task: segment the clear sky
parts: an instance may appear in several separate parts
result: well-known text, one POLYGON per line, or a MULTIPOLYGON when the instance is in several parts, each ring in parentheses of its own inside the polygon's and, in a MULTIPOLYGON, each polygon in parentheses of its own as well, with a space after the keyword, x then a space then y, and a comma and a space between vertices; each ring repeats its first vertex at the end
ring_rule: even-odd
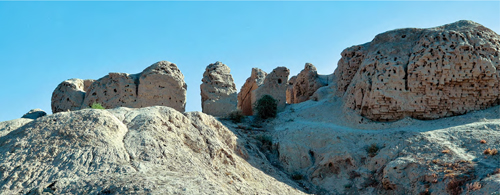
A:
POLYGON ((344 48, 371 41, 377 34, 393 29, 410 27, 425 28, 438 26, 464 19, 474 21, 500 33, 500 1, 481 2, 475 1, 448 1, 436 2, 432 1, 412 2, 407 1, 367 2, 342 2, 338 1, 322 2, 227 2, 0 2, 0 64, 2 73, 0 77, 0 121, 18 118, 31 109, 40 108, 51 114, 50 104, 52 92, 60 82, 69 78, 98 79, 112 72, 138 73, 155 62, 164 60, 176 63, 184 75, 188 87, 186 111, 201 111, 200 86, 203 72, 208 64, 220 61, 229 66, 238 90, 250 75, 252 67, 258 67, 268 72, 278 66, 287 66, 291 71, 291 75, 299 74, 306 62, 314 63, 320 74, 332 74, 344 48))

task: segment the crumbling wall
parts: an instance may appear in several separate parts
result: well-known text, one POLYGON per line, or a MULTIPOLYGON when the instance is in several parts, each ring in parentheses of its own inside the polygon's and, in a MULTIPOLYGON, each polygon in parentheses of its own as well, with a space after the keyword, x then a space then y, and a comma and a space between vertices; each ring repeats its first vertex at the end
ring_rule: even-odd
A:
POLYGON ((428 29, 418 29, 412 28, 394 30, 377 35, 372 42, 359 46, 351 47, 342 52, 342 57, 335 72, 335 76, 338 88, 337 95, 342 96, 346 107, 358 111, 361 115, 374 120, 397 120, 408 116, 419 119, 434 119, 466 113, 470 111, 484 109, 498 104, 499 100, 499 65, 500 39, 499 35, 479 24, 469 21, 460 21, 455 23, 428 29))

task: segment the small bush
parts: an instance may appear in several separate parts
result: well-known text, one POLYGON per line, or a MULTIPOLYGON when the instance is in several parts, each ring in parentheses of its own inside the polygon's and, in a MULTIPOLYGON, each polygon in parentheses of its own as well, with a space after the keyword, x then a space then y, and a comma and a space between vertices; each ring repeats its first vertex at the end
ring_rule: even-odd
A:
POLYGON ((257 116, 262 119, 273 118, 275 118, 277 114, 277 102, 272 96, 268 95, 265 95, 257 101, 254 106, 254 107, 257 112, 257 116))
POLYGON ((367 149, 367 151, 370 157, 372 157, 376 156, 376 155, 378 152, 380 148, 374 143, 375 144, 371 144, 367 149))
POLYGON ((237 110, 232 112, 228 115, 228 119, 232 121, 234 123, 241 123, 245 117, 245 114, 244 116, 241 110, 237 110))
POLYGON ((106 109, 99 103, 94 102, 91 106, 92 109, 106 109))
POLYGON ((480 143, 483 144, 487 143, 486 140, 480 140, 480 143))

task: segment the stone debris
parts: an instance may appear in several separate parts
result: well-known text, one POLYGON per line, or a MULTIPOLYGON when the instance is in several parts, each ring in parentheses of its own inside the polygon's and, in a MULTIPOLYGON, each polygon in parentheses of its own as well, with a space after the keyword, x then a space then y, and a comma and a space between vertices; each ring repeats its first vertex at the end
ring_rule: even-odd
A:
POLYGON ((207 66, 205 71, 203 75, 202 84, 200 85, 202 108, 202 112, 208 114, 215 116, 226 116, 232 112, 237 110, 237 90, 232 76, 230 73, 230 68, 226 65, 220 62, 216 62, 207 66))

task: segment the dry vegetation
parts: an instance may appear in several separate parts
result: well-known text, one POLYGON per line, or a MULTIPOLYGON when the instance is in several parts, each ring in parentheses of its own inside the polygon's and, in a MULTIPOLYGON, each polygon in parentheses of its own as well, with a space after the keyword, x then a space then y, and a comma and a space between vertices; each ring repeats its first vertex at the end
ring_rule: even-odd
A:
POLYGON ((497 149, 493 149, 490 148, 486 149, 482 152, 486 155, 493 155, 491 156, 498 154, 498 150, 497 149))
POLYGON ((475 181, 477 182, 469 183, 467 184, 466 187, 467 192, 469 192, 481 189, 482 185, 479 182, 475 181))

